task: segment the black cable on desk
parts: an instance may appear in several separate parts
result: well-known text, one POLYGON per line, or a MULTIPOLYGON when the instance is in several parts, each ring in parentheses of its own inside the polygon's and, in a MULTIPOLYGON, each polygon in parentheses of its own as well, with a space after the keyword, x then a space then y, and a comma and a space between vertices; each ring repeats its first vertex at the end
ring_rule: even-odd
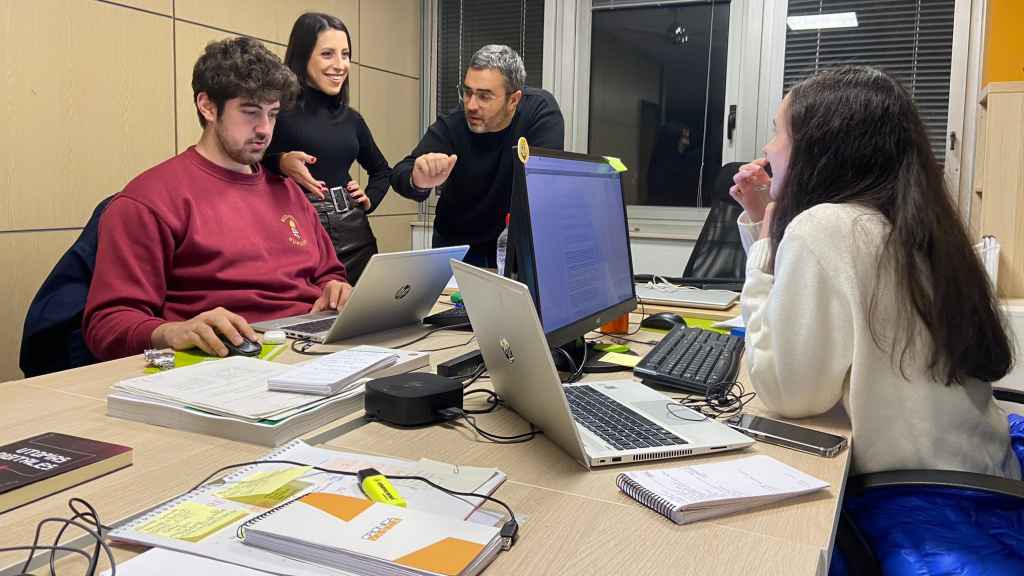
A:
MULTIPOLYGON (((499 444, 513 444, 526 442, 531 440, 543 432, 536 428, 530 423, 530 429, 528 432, 511 436, 503 436, 488 432, 480 428, 477 424, 473 414, 487 412, 468 412, 463 409, 453 407, 444 409, 438 411, 438 414, 444 419, 449 421, 461 419, 465 420, 475 432, 492 443, 499 444)), ((495 394, 496 402, 500 401, 495 394)))
POLYGON ((683 406, 697 412, 702 415, 701 421, 709 419, 721 419, 730 417, 742 412, 746 405, 756 397, 756 392, 747 392, 742 384, 737 381, 733 381, 720 384, 713 389, 709 389, 702 395, 688 395, 674 399, 675 403, 668 403, 667 408, 671 415, 682 420, 692 421, 693 419, 682 416, 671 409, 672 406, 683 406))
POLYGON ((105 554, 110 564, 111 576, 116 575, 116 563, 111 548, 104 540, 103 533, 111 529, 102 524, 94 507, 84 500, 77 498, 71 498, 68 503, 73 515, 69 518, 52 517, 43 519, 37 524, 33 543, 29 546, 0 547, 0 553, 15 551, 28 551, 28 556, 18 576, 32 576, 28 571, 36 551, 49 551, 49 572, 51 576, 56 576, 56 552, 60 551, 79 554, 89 560, 89 565, 85 574, 91 576, 95 574, 98 566, 101 551, 105 554), (96 543, 92 555, 76 548, 60 545, 60 541, 66 530, 70 525, 79 528, 95 539, 96 543), (39 545, 43 526, 51 523, 63 524, 52 545, 39 545), (80 505, 86 509, 81 511, 75 506, 80 505), (77 521, 84 520, 86 524, 77 521))
POLYGON ((481 410, 475 410, 463 408, 463 412, 466 414, 479 414, 490 413, 497 409, 502 403, 502 401, 495 391, 482 388, 472 390, 468 390, 464 392, 464 398, 474 394, 487 394, 488 396, 486 400, 489 404, 489 407, 481 410))
POLYGON ((310 348, 319 343, 307 338, 299 338, 293 340, 291 344, 291 350, 301 355, 318 356, 329 355, 335 351, 309 351, 310 348))
MULTIPOLYGON (((328 355, 337 351, 310 351, 310 348, 319 343, 307 338, 294 339, 291 345, 291 350, 301 355, 317 356, 328 355)), ((408 342, 395 346, 391 346, 391 348, 400 349, 421 341, 425 339, 434 333, 439 331, 456 329, 470 326, 469 322, 444 326, 431 329, 424 334, 408 342)), ((425 352, 433 352, 456 348, 467 345, 476 337, 475 336, 468 341, 464 343, 428 350, 422 350, 425 352)))
MULTIPOLYGON (((454 324, 447 326, 443 326, 431 329, 424 334, 410 341, 400 345, 392 346, 392 348, 403 348, 405 347, 421 341, 433 334, 439 331, 457 329, 471 326, 469 322, 462 323, 454 324)), ((453 347, 457 347, 462 345, 451 346, 453 347)))

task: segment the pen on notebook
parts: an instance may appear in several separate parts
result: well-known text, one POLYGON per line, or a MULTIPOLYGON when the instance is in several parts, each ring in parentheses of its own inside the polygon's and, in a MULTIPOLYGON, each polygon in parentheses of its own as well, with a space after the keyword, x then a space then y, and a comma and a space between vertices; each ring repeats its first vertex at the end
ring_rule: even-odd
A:
POLYGON ((375 469, 371 468, 360 470, 357 474, 360 487, 363 492, 370 500, 386 504, 402 507, 406 507, 407 503, 398 493, 392 484, 385 476, 375 469))

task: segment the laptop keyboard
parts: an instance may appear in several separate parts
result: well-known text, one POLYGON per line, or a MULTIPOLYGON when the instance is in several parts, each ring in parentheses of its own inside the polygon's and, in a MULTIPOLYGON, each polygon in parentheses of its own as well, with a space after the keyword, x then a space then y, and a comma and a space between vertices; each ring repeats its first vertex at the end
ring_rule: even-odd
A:
POLYGON ((315 334, 329 330, 337 317, 330 317, 328 318, 320 319, 282 327, 281 330, 306 333, 309 334, 315 334))
POLYGON ((687 444, 685 440, 617 401, 589 386, 565 386, 564 390, 573 416, 577 422, 617 449, 624 450, 640 448, 668 446, 687 444))

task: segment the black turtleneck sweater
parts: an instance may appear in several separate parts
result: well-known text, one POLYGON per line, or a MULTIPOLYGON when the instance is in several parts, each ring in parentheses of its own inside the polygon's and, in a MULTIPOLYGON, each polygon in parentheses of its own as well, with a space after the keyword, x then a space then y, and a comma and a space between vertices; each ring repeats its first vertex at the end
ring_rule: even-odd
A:
POLYGON ((415 159, 426 153, 456 154, 458 159, 448 179, 440 188, 433 229, 448 243, 477 245, 493 242, 505 226, 505 215, 509 209, 512 188, 514 147, 520 136, 525 136, 531 146, 562 150, 564 145, 564 121, 557 102, 550 93, 541 89, 526 87, 511 124, 501 132, 477 134, 470 131, 462 108, 440 117, 430 127, 412 153, 395 166, 391 176, 391 185, 400 195, 419 201, 427 200, 430 191, 413 188, 410 181, 415 159))
POLYGON ((302 95, 294 107, 278 116, 273 136, 264 161, 266 167, 276 173, 280 173, 278 163, 280 154, 291 151, 301 151, 316 157, 317 161, 307 167, 315 179, 325 181, 329 187, 344 186, 351 180, 350 167, 355 160, 368 172, 368 181, 364 191, 371 201, 370 213, 379 206, 387 191, 391 170, 386 159, 377 146, 363 117, 355 110, 340 102, 338 97, 328 95, 308 86, 303 88, 302 95))

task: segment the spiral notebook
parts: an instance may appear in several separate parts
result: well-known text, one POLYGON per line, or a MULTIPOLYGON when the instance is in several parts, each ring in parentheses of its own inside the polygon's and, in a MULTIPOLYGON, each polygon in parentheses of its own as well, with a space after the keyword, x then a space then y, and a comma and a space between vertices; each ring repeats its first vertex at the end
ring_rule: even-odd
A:
POLYGON ((486 526, 409 508, 393 506, 346 495, 312 492, 268 511, 245 522, 239 532, 244 544, 260 549, 365 576, 384 574, 471 576, 477 574, 497 556, 501 546, 500 529, 494 526, 486 526))
POLYGON ((623 473, 618 476, 616 482, 621 491, 640 503, 679 524, 683 524, 752 508, 826 488, 829 484, 767 456, 758 455, 746 458, 677 468, 623 473))
MULTIPOLYGON (((258 473, 294 470, 299 467, 276 464, 264 464, 244 467, 216 482, 182 495, 132 518, 110 532, 111 539, 117 541, 177 551, 276 574, 295 576, 321 576, 325 574, 346 574, 333 568, 313 564, 243 544, 239 537, 239 527, 282 502, 313 492, 321 492, 362 498, 358 483, 353 477, 328 474, 306 469, 275 493, 276 502, 256 504, 245 498, 227 498, 226 492, 244 482, 254 482, 258 473)), ((443 486, 454 486, 470 492, 490 495, 505 481, 506 475, 493 468, 490 475, 482 474, 486 469, 472 469, 473 480, 461 478, 463 468, 430 461, 407 460, 352 453, 311 446, 299 439, 265 455, 264 460, 289 460, 308 465, 340 470, 358 470, 369 466, 389 475, 418 475, 426 477, 443 486)), ((478 498, 453 497, 419 482, 395 480, 395 484, 413 509, 461 521, 473 514, 482 501, 478 498)))

